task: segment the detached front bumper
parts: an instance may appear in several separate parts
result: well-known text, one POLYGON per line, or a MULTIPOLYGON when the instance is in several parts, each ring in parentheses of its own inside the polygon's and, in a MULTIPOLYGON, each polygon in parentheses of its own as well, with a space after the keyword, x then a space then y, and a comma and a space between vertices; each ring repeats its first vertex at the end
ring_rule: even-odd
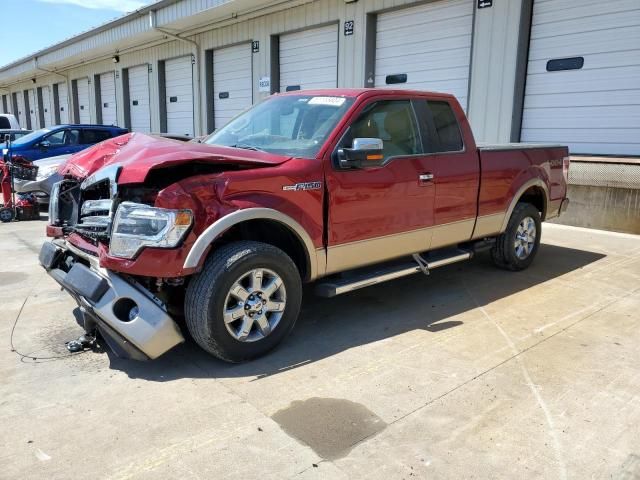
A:
POLYGON ((54 280, 76 300, 90 323, 94 321, 96 326, 109 345, 118 355, 138 360, 155 359, 185 340, 178 326, 168 314, 159 299, 142 287, 131 283, 112 271, 100 268, 97 264, 97 259, 63 241, 44 242, 39 257, 40 263, 54 280))

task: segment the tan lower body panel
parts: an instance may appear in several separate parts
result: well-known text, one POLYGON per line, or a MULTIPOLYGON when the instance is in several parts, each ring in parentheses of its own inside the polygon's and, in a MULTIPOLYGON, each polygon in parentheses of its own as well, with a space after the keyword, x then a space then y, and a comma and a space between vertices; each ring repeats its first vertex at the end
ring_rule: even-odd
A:
POLYGON ((558 200, 549 201, 547 211, 545 218, 545 220, 546 220, 558 217, 560 214, 560 210, 562 202, 562 199, 558 200))
POLYGON ((505 217, 505 212, 488 215, 478 217, 475 229, 473 233, 473 238, 475 239, 493 236, 500 233, 505 217))
POLYGON ((407 232, 330 247, 327 252, 327 268, 325 274, 329 274, 365 266, 420 252, 468 241, 472 235, 475 219, 468 219, 463 221, 407 232))

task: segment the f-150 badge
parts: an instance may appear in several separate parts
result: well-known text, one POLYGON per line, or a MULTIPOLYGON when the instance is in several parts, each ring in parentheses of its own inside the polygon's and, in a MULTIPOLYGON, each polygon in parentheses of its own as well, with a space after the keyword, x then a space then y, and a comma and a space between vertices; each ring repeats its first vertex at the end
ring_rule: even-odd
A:
POLYGON ((285 191, 296 191, 317 190, 322 188, 322 182, 318 181, 314 181, 316 182, 311 182, 299 183, 292 185, 286 185, 281 188, 285 191))

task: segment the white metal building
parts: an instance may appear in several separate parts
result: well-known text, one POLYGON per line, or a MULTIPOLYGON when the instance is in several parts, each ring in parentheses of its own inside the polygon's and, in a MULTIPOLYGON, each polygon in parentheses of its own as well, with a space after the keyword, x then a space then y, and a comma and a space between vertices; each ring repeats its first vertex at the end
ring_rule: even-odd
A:
POLYGON ((312 88, 353 87, 409 88, 453 92, 468 113, 478 141, 514 141, 568 143, 575 154, 640 156, 640 2, 636 0, 431 0, 161 0, 135 12, 0 68, 0 109, 16 113, 22 125, 35 127, 68 122, 115 124, 137 131, 201 135, 220 127, 240 111, 273 93, 312 88))

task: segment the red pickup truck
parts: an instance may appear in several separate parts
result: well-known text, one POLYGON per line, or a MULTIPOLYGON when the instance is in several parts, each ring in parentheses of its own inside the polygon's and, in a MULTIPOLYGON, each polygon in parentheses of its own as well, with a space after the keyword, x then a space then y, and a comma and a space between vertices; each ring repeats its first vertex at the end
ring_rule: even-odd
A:
POLYGON ((258 357, 276 346, 292 329, 299 314, 303 282, 315 282, 317 294, 328 297, 470 258, 478 249, 490 249, 495 265, 512 271, 529 267, 539 247, 542 221, 559 215, 567 206, 568 147, 514 144, 477 146, 464 113, 453 96, 427 92, 366 89, 339 89, 295 92, 269 97, 199 143, 185 143, 133 133, 109 140, 75 155, 59 171, 63 179, 52 190, 47 234, 54 239, 43 244, 39 260, 50 275, 75 298, 84 317, 85 342, 98 332, 119 355, 137 359, 156 358, 184 340, 184 327, 204 350, 226 361, 236 362, 258 357))

